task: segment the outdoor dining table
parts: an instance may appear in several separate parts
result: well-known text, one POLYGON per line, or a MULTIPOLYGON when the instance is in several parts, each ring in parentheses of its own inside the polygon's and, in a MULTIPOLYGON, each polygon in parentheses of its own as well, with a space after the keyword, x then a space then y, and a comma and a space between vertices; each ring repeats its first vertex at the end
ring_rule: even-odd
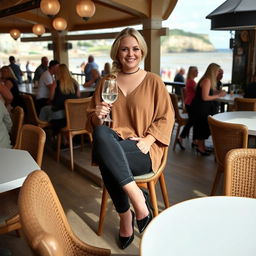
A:
POLYGON ((248 134, 256 136, 256 111, 234 111, 232 112, 225 112, 216 114, 212 116, 215 119, 219 121, 237 124, 242 124, 247 126, 248 130, 248 134))
POLYGON ((218 196, 216 197, 204 197, 190 200, 179 203, 165 210, 153 219, 144 232, 140 246, 140 256, 147 256, 163 255, 174 256, 228 256, 226 255, 239 256, 243 255, 250 256, 254 256, 256 251, 256 244, 255 240, 256 234, 256 220, 255 216, 256 208, 256 199, 249 198, 235 197, 218 196))
POLYGON ((35 170, 39 170, 41 169, 35 161, 28 151, 23 150, 13 149, 0 148, 0 193, 4 192, 21 187, 28 174, 35 170))

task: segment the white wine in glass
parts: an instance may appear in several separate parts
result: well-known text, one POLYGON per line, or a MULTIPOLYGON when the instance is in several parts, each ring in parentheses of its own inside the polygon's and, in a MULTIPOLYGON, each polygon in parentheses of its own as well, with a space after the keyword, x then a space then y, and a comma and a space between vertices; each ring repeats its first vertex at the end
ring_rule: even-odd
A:
MULTIPOLYGON (((117 99, 118 95, 118 88, 117 84, 116 79, 107 79, 109 80, 105 80, 103 85, 102 92, 102 97, 103 101, 109 104, 110 104, 114 103, 117 99)), ((103 119, 103 121, 110 122, 112 122, 112 119, 110 117, 109 112, 105 119, 103 119)))

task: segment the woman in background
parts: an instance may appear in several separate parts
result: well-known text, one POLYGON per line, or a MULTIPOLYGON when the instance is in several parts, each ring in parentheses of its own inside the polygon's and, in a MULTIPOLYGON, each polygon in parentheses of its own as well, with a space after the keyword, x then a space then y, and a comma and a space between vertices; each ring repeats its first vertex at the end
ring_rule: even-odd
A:
POLYGON ((205 141, 210 135, 210 131, 208 123, 208 116, 215 114, 216 108, 213 100, 217 99, 217 98, 225 96, 226 92, 224 91, 219 91, 215 94, 217 82, 217 76, 219 72, 220 66, 212 62, 207 68, 206 72, 199 81, 196 90, 196 94, 194 99, 191 104, 192 110, 192 116, 194 128, 194 137, 197 141, 197 152, 204 156, 208 156, 209 152, 206 149, 205 145, 205 141))
POLYGON ((11 144, 9 133, 11 131, 12 125, 12 121, 8 111, 5 106, 3 102, 0 99, 0 148, 10 148, 12 147, 11 144))
MULTIPOLYGON (((186 77, 185 94, 185 104, 186 110, 188 114, 188 121, 186 125, 184 127, 177 142, 178 142, 178 144, 182 150, 186 150, 185 149, 182 143, 182 139, 183 139, 189 136, 190 129, 193 125, 192 117, 191 112, 191 103, 195 96, 196 87, 196 83, 194 79, 198 76, 198 68, 195 66, 190 66, 188 70, 187 79, 186 77)), ((196 144, 196 143, 194 139, 194 135, 193 134, 193 139, 192 146, 193 148, 196 144)))

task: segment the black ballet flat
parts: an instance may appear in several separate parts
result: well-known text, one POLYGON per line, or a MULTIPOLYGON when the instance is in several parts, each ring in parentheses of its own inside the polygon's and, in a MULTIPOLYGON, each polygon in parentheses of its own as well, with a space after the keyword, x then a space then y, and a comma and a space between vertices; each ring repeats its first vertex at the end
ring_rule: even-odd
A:
POLYGON ((196 147, 196 152, 200 154, 202 156, 208 156, 211 154, 207 151, 201 151, 197 148, 196 147))
POLYGON ((125 249, 126 248, 131 244, 134 239, 134 224, 135 214, 131 209, 132 217, 132 224, 133 232, 131 236, 127 237, 123 237, 119 235, 119 245, 121 249, 125 249))
POLYGON ((181 150, 185 150, 185 147, 184 147, 179 139, 177 139, 177 143, 179 146, 181 150))
POLYGON ((152 219, 153 217, 152 212, 153 208, 150 202, 149 194, 146 192, 142 190, 143 194, 145 198, 146 205, 148 209, 149 213, 147 216, 140 220, 135 220, 137 221, 137 225, 140 233, 142 233, 145 229, 152 219))

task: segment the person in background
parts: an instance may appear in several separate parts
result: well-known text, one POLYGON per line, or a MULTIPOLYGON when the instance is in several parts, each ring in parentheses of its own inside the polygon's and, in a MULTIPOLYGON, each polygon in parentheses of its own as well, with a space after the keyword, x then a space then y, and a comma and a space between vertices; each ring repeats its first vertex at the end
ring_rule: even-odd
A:
POLYGON ((3 102, 0 99, 0 148, 12 148, 9 133, 11 131, 12 125, 12 121, 8 111, 5 106, 3 102))
POLYGON ((97 69, 97 70, 99 69, 97 64, 94 62, 94 58, 93 55, 89 55, 88 59, 88 63, 85 66, 84 71, 86 78, 86 82, 90 81, 92 79, 92 75, 91 70, 93 69, 97 69))
POLYGON ((36 103, 37 113, 39 114, 42 107, 49 104, 50 102, 49 97, 50 89, 52 86, 56 86, 54 85, 55 81, 54 76, 55 75, 57 71, 59 66, 59 62, 55 60, 51 60, 53 61, 50 61, 48 70, 45 71, 41 76, 39 82, 39 86, 36 98, 36 103))
POLYGON ((196 150, 203 156, 207 156, 210 154, 207 150, 205 145, 205 141, 210 135, 210 131, 208 123, 208 116, 215 114, 216 109, 215 105, 213 101, 218 98, 226 95, 226 91, 217 91, 216 95, 214 92, 216 90, 217 82, 217 76, 219 72, 220 66, 212 62, 207 68, 205 73, 199 81, 196 88, 196 94, 191 104, 191 109, 192 117, 194 128, 194 137, 197 141, 197 146, 196 150))
MULTIPOLYGON (((184 126, 179 138, 178 139, 178 144, 182 150, 186 150, 185 149, 182 143, 182 139, 183 139, 189 136, 190 129, 193 125, 191 109, 191 104, 195 96, 196 87, 196 83, 194 79, 198 76, 198 68, 195 66, 190 66, 188 70, 186 81, 185 94, 185 104, 186 110, 188 114, 188 121, 186 125, 184 126)), ((196 146, 196 142, 194 138, 193 137, 192 147, 196 146)))
MULTIPOLYGON (((6 106, 10 105, 13 99, 13 96, 9 89, 5 86, 5 84, 1 79, 0 81, 0 99, 6 106)), ((1 69, 0 72, 1 74, 1 69)))
POLYGON ((30 68, 30 63, 31 62, 27 61, 26 66, 27 80, 28 83, 31 83, 32 79, 32 72, 30 68))
POLYGON ((256 75, 255 73, 252 79, 252 82, 247 85, 246 84, 244 98, 256 98, 256 75))
POLYGON ((91 72, 91 80, 88 81, 83 84, 83 87, 96 87, 96 86, 100 79, 101 78, 98 70, 96 69, 92 69, 91 72))
MULTIPOLYGON (((217 76, 217 91, 221 91, 223 87, 223 84, 221 80, 222 80, 224 72, 223 69, 220 68, 217 76)), ((227 105, 227 103, 221 102, 222 103, 215 101, 216 112, 219 112, 220 109, 220 112, 224 112, 225 110, 225 105, 227 105)))
MULTIPOLYGON (((177 73, 174 78, 174 82, 178 82, 183 83, 185 82, 184 73, 185 75, 185 70, 184 68, 180 68, 178 72, 177 73)), ((181 87, 179 86, 175 86, 175 93, 178 97, 179 99, 181 96, 181 87)))
POLYGON ((147 51, 147 46, 145 41, 141 34, 136 30, 132 28, 126 28, 118 34, 111 48, 111 57, 113 61, 111 74, 101 79, 92 98, 88 111, 88 116, 87 129, 93 132, 93 143, 94 155, 98 163, 105 186, 108 191, 120 218, 119 241, 120 248, 124 249, 131 244, 134 238, 134 223, 136 218, 139 232, 143 232, 146 227, 152 219, 152 214, 149 204, 149 197, 141 191, 134 180, 134 176, 145 174, 154 171, 158 170, 164 152, 164 148, 169 145, 171 133, 174 122, 174 114, 169 95, 162 80, 158 75, 142 70, 139 66, 141 61, 146 57, 147 51), (108 104, 102 100, 101 93, 104 82, 103 80, 116 78, 119 89, 119 94, 117 100, 112 104, 108 104), (110 127, 104 125, 103 118, 111 111, 113 121, 110 127), (135 213, 130 209, 130 201, 133 206, 135 213))
POLYGON ((48 58, 45 56, 41 58, 41 63, 36 69, 34 73, 34 76, 33 81, 35 84, 36 85, 38 84, 41 76, 48 68, 48 58))
POLYGON ((50 105, 45 106, 41 109, 39 118, 44 121, 51 122, 52 126, 53 134, 54 136, 58 134, 61 128, 65 127, 66 123, 65 108, 64 104, 66 99, 72 99, 80 97, 79 85, 77 81, 73 79, 70 72, 65 64, 60 64, 57 71, 56 76, 56 83, 53 83, 53 86, 50 87, 50 91, 49 95, 50 105))
POLYGON ((111 68, 111 66, 109 62, 106 62, 104 65, 104 69, 102 70, 101 75, 103 77, 110 74, 111 68))
POLYGON ((9 62, 10 62, 9 66, 12 70, 16 78, 18 84, 22 84, 22 80, 23 72, 21 70, 19 65, 15 64, 16 61, 14 56, 10 56, 9 58, 9 62))

